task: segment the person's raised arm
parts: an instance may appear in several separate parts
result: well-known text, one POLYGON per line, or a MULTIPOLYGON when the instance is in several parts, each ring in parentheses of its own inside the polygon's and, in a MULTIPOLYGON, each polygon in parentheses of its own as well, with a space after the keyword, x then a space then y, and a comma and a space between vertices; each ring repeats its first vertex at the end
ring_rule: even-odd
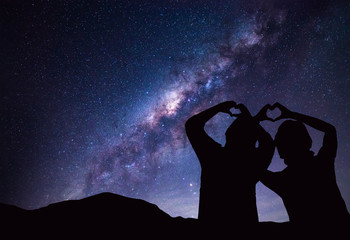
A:
POLYGON ((274 153, 275 147, 274 141, 270 134, 261 126, 260 126, 259 122, 266 120, 275 121, 268 117, 267 114, 268 109, 272 109, 272 107, 269 103, 260 110, 258 114, 254 116, 255 121, 259 124, 258 129, 258 141, 259 145, 257 151, 257 159, 262 171, 260 175, 260 181, 267 187, 276 192, 278 192, 279 188, 279 184, 276 177, 276 173, 266 170, 271 162, 274 153))
POLYGON ((195 115, 188 119, 185 126, 186 126, 186 132, 188 127, 190 127, 190 131, 193 127, 204 128, 205 123, 208 121, 218 113, 221 112, 226 113, 232 116, 234 115, 230 112, 230 109, 236 106, 236 103, 233 101, 228 101, 220 103, 214 106, 195 115))
POLYGON ((327 156, 328 157, 334 159, 336 155, 337 147, 337 137, 336 130, 334 126, 328 123, 314 117, 308 116, 300 113, 294 112, 291 111, 279 103, 275 103, 272 107, 275 108, 279 108, 281 112, 281 116, 275 119, 275 121, 280 120, 278 119, 290 118, 304 123, 322 132, 324 132, 323 145, 319 151, 319 155, 327 156))
POLYGON ((211 137, 207 135, 204 129, 205 124, 213 117, 220 112, 226 113, 232 116, 234 115, 229 110, 237 105, 234 101, 228 101, 219 104, 208 109, 195 115, 188 119, 185 125, 186 133, 191 144, 198 157, 205 153, 206 150, 210 150, 210 147, 215 146, 221 146, 217 143, 211 137))

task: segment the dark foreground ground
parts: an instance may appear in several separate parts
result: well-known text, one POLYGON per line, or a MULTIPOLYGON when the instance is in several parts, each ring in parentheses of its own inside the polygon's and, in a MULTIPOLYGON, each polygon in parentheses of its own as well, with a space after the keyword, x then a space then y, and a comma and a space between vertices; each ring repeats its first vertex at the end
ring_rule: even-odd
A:
POLYGON ((284 223, 263 222, 253 226, 243 226, 238 223, 230 224, 230 219, 215 219, 209 224, 204 225, 196 219, 186 219, 181 217, 173 218, 161 210, 155 205, 142 200, 129 198, 110 193, 102 193, 85 199, 60 202, 35 210, 25 210, 11 205, 0 204, 0 231, 2 235, 1 239, 12 239, 33 236, 40 238, 51 239, 95 238, 122 239, 198 239, 206 237, 206 239, 312 239, 319 237, 326 239, 349 239, 350 225, 336 226, 330 227, 326 224, 317 226, 312 224, 308 226, 299 227, 288 222, 284 223))

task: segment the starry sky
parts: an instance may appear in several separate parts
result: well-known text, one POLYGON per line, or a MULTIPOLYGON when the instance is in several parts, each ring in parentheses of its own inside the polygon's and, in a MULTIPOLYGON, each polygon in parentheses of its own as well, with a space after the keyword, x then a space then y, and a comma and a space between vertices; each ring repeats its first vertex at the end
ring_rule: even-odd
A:
MULTIPOLYGON (((140 1, 43 1, 1 1, 0 6, 0 97, 0 202, 33 209, 64 200, 81 198, 107 191, 152 202, 172 216, 197 217, 200 181, 200 165, 185 134, 184 123, 190 116, 223 101, 230 100, 245 104, 254 115, 265 104, 278 101, 293 110, 322 119, 334 125, 338 131, 338 152, 335 165, 338 185, 349 210, 350 203, 350 4, 346 1, 221 1, 188 1, 184 0, 140 1)), ((288 217, 280 198, 260 183, 257 183, 257 203, 260 221, 287 221, 288 217)), ((219 114, 206 124, 207 133, 221 144, 225 143, 225 131, 234 119, 224 114, 219 114)), ((309 128, 313 141, 313 149, 316 153, 322 142, 322 134, 309 128)), ((276 152, 269 170, 281 171, 285 166, 276 152)), ((274 136, 279 123, 263 122, 262 126, 274 136)), ((234 194, 233 189, 227 189, 222 195, 234 194)))

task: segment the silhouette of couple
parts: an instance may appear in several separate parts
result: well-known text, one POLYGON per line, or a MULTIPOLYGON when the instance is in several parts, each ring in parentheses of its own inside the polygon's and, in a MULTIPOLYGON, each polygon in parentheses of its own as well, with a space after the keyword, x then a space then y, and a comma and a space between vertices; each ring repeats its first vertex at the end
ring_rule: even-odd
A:
POLYGON ((256 116, 252 116, 246 107, 242 104, 237 104, 233 101, 228 101, 219 104, 191 117, 185 125, 188 138, 200 162, 202 168, 199 211, 198 217, 201 223, 249 225, 258 223, 255 192, 255 185, 259 180, 283 199, 291 223, 303 225, 312 223, 323 224, 335 224, 348 222, 349 218, 345 203, 337 186, 334 168, 334 160, 336 156, 337 144, 336 129, 330 124, 316 118, 291 111, 279 103, 264 106, 256 116), (226 131, 226 143, 223 147, 208 136, 204 129, 206 122, 220 112, 237 117, 226 131), (304 124, 324 133, 323 145, 316 156, 311 150, 312 140, 304 124), (282 172, 272 172, 267 170, 275 150, 275 146, 287 166, 282 172), (277 121, 281 119, 293 119, 284 121, 279 127, 274 140, 260 125, 263 120, 277 121), (275 119, 268 118, 267 111, 276 109, 281 110, 281 115, 275 119), (233 108, 237 109, 241 112, 235 115, 229 110, 233 108))

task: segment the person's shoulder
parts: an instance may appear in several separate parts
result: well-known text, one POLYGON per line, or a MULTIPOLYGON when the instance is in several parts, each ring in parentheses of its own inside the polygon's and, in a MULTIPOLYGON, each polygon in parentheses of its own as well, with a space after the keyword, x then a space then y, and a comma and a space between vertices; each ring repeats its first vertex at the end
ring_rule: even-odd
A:
POLYGON ((318 154, 314 156, 313 155, 312 162, 317 165, 315 166, 320 166, 320 167, 324 166, 329 167, 329 165, 334 165, 335 158, 326 154, 318 153, 320 154, 318 154))

